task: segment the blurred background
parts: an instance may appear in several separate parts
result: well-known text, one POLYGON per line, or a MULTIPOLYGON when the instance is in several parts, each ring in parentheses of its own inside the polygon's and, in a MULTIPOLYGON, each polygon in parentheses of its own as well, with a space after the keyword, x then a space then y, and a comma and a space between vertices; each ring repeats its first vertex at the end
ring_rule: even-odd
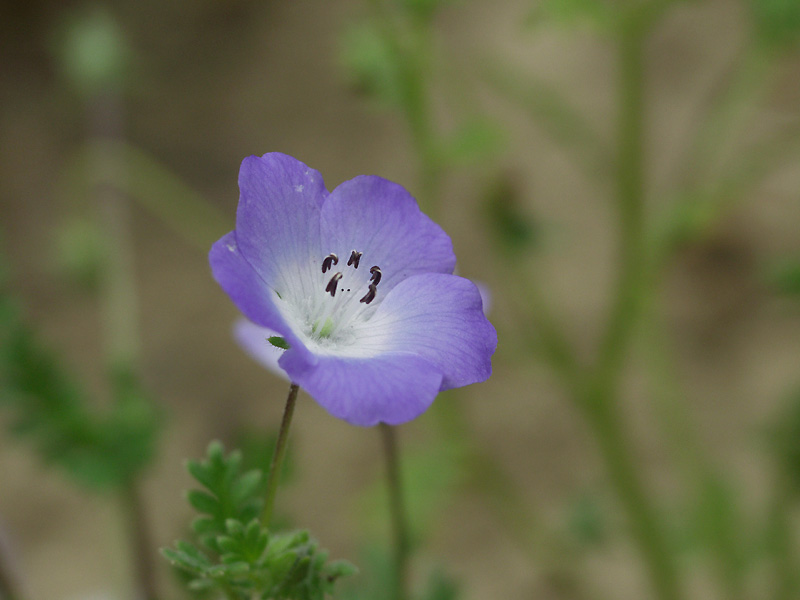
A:
MULTIPOLYGON (((206 251, 234 225, 239 162, 247 155, 284 151, 321 172, 329 189, 359 174, 376 174, 404 184, 453 239, 460 274, 488 285, 500 341, 490 381, 439 397, 432 411, 398 430, 418 536, 411 575, 416 587, 439 568, 459 584, 464 599, 648 598, 653 593, 637 542, 592 425, 551 342, 562 335, 578 365, 600 364, 624 257, 641 255, 638 318, 622 358, 614 401, 639 478, 656 512, 688 598, 790 598, 793 578, 775 593, 774 552, 790 558, 799 528, 793 494, 774 491, 800 472, 800 370, 800 84, 800 7, 792 0, 652 1, 654 15, 637 39, 616 17, 646 3, 608 0, 335 2, 196 0, 84 3, 40 0, 0 5, 0 238, 9 294, 40 341, 90 396, 92 411, 109 409, 105 366, 116 352, 131 360, 164 421, 139 487, 154 549, 185 535, 192 514, 183 494, 192 484, 183 463, 202 454, 212 438, 234 447, 278 427, 287 383, 253 363, 230 336, 238 312, 210 276, 206 251), (643 174, 634 198, 654 247, 626 243, 625 171, 620 162, 643 174), (624 36, 641 42, 639 79, 625 81, 624 36), (642 126, 638 145, 624 143, 625 128, 626 101, 642 126), (465 460, 440 447, 456 439, 471 447, 465 460)), ((0 407, 0 539, 30 599, 133 598, 124 512, 111 489, 75 486, 67 471, 50 468, 15 422, 24 409, 0 407)), ((363 548, 389 544, 380 492, 383 470, 377 432, 338 422, 301 393, 292 434, 292 477, 277 498, 286 522, 308 528, 334 556, 354 561, 368 578, 363 548)), ((166 560, 154 559, 164 597, 183 597, 166 560)))

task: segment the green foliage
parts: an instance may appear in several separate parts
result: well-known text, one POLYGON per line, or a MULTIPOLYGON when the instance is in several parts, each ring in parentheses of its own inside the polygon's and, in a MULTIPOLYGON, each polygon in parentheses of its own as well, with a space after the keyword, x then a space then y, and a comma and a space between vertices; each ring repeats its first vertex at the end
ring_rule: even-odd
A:
POLYGON ((378 26, 369 20, 347 27, 343 32, 340 40, 339 59, 348 80, 355 90, 376 100, 381 104, 392 107, 402 106, 404 93, 398 57, 378 26))
POLYGON ((449 576, 441 571, 438 570, 433 572, 428 582, 428 586, 423 595, 421 600, 458 600, 460 593, 459 587, 455 581, 449 576))
POLYGON ((800 41, 800 3, 796 0, 749 0, 750 9, 754 19, 756 35, 765 46, 777 48, 791 46, 800 41))
POLYGON ((87 219, 72 219, 60 228, 57 239, 55 261, 60 272, 79 287, 87 291, 96 291, 99 287, 106 265, 106 245, 103 235, 96 224, 87 219))
POLYGON ((452 134, 441 141, 438 149, 439 159, 444 165, 461 166, 467 165, 494 157, 501 153, 505 146, 505 140, 503 132, 497 125, 484 118, 473 118, 465 121, 452 134))
POLYGON ((788 397, 776 420, 776 424, 773 430, 772 443, 778 463, 785 474, 793 492, 800 495, 800 386, 787 396, 788 397))
POLYGON ((64 468, 71 477, 81 484, 94 489, 118 488, 127 484, 148 465, 153 455, 161 417, 131 369, 116 367, 109 372, 109 382, 114 401, 108 409, 102 411, 94 407, 51 352, 42 347, 34 334, 22 321, 7 292, 3 289, 0 294, 0 407, 5 407, 11 415, 10 426, 11 433, 32 442, 46 461, 64 468))
POLYGON ((607 540, 609 526, 607 515, 601 500, 596 493, 585 491, 575 498, 569 507, 567 517, 567 523, 569 530, 580 544, 586 546, 598 546, 607 540))
POLYGON ((453 0, 399 0, 398 4, 411 16, 417 19, 426 21, 431 19, 441 9, 446 5, 452 3, 453 0))
POLYGON ((66 20, 66 26, 56 47, 57 56, 67 80, 80 92, 89 95, 122 85, 128 73, 131 60, 131 51, 118 24, 111 14, 98 6, 92 9, 78 11, 66 20))
POLYGON ((547 23, 553 23, 563 26, 573 26, 581 24, 589 24, 601 30, 610 30, 616 18, 615 6, 603 0, 541 0, 528 15, 527 22, 530 26, 541 26, 547 23))
POLYGON ((188 461, 186 470, 208 491, 192 490, 187 495, 187 500, 197 512, 204 514, 193 521, 192 528, 204 546, 210 550, 220 553, 221 549, 216 544, 217 537, 228 532, 227 521, 232 520, 248 523, 259 515, 263 503, 260 497, 262 481, 262 473, 256 469, 241 473, 242 453, 235 450, 225 457, 223 445, 215 441, 209 445, 206 459, 202 461, 188 461))
POLYGON ((771 267, 768 272, 768 280, 771 285, 778 293, 795 299, 800 300, 800 259, 784 259, 771 267))
POLYGON ((263 504, 261 497, 263 477, 259 470, 242 471, 242 454, 236 450, 225 456, 222 444, 213 441, 209 446, 206 459, 200 462, 190 461, 187 466, 190 473, 205 489, 189 491, 187 500, 201 515, 191 524, 202 548, 180 540, 173 549, 162 549, 163 555, 175 565, 193 575, 188 587, 195 591, 216 589, 230 599, 321 600, 332 591, 334 583, 341 577, 355 573, 355 567, 343 561, 327 562, 327 553, 319 548, 307 531, 272 533, 257 519, 263 504))
POLYGON ((520 204, 520 194, 511 175, 505 174, 493 180, 484 192, 484 212, 485 218, 497 247, 504 253, 512 257, 520 256, 533 250, 539 240, 539 229, 534 220, 524 213, 520 204))
POLYGON ((735 488, 724 479, 718 476, 708 476, 699 489, 695 510, 690 513, 691 519, 688 525, 690 541, 694 541, 698 546, 709 550, 718 557, 720 569, 724 570, 727 579, 738 579, 743 577, 748 562, 743 542, 746 534, 742 527, 742 512, 735 488))
MULTIPOLYGON (((364 548, 360 555, 360 561, 365 566, 363 577, 359 577, 357 586, 351 584, 344 584, 341 591, 337 595, 338 600, 381 600, 392 596, 386 590, 392 590, 397 588, 395 565, 393 558, 385 545, 377 545, 364 548)), ((435 568, 428 578, 425 586, 420 593, 409 594, 412 600, 457 600, 461 596, 459 587, 453 579, 439 568, 435 568)))

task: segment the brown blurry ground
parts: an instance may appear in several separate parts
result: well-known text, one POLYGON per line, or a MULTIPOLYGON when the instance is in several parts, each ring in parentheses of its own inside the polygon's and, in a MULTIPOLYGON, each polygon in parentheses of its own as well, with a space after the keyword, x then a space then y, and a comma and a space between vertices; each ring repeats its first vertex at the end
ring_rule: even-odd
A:
MULTIPOLYGON (((277 150, 296 156, 322 173, 329 188, 360 173, 378 174, 415 188, 415 172, 406 131, 394 115, 377 110, 347 87, 336 63, 337 34, 358 12, 359 2, 144 1, 110 4, 137 54, 134 86, 125 101, 127 138, 162 161, 228 215, 218 226, 220 235, 232 228, 237 197, 236 174, 242 157, 277 150)), ((800 320, 796 310, 766 293, 759 267, 774 256, 800 251, 799 167, 781 170, 699 244, 680 254, 667 283, 665 307, 687 400, 705 449, 742 487, 745 507, 763 498, 759 491, 767 476, 760 432, 788 385, 796 382, 800 353, 800 320)), ((235 345, 229 332, 237 311, 211 278, 204 253, 189 246, 149 214, 133 206, 144 378, 170 414, 160 459, 145 484, 156 544, 166 546, 182 534, 190 515, 182 493, 191 484, 182 466, 187 457, 198 457, 212 438, 228 440, 242 424, 276 426, 287 385, 251 362, 235 345)), ((53 267, 56 231, 72 209, 59 197, 57 181, 66 159, 86 137, 86 109, 60 77, 47 50, 52 32, 70 6, 44 0, 4 5, 0 65, 0 222, 17 289, 30 319, 49 343, 98 390, 102 348, 96 305, 59 278, 53 267)), ((127 579, 122 531, 114 503, 76 491, 62 476, 44 468, 26 446, 0 433, 0 517, 12 540, 33 600, 72 598, 125 588, 127 579)), ((502 343, 492 379, 461 394, 476 437, 522 487, 537 518, 557 523, 567 503, 585 489, 603 489, 604 476, 591 437, 542 365, 521 362, 502 343)), ((585 352, 593 347, 613 274, 614 226, 607 198, 575 173, 562 154, 512 106, 492 98, 488 106, 518 133, 499 163, 519 180, 528 209, 553 227, 544 251, 546 291, 585 352)), ((716 1, 676 8, 648 46, 649 156, 652 190, 663 190, 715 75, 730 62, 744 34, 744 16, 738 2, 716 1)), ((614 74, 608 45, 588 31, 528 33, 520 26, 526 2, 456 2, 440 18, 443 40, 463 70, 484 50, 556 82, 607 134, 613 130, 614 74)), ((298 481, 279 495, 279 503, 338 557, 355 559, 360 533, 356 503, 361 489, 381 473, 377 431, 352 427, 332 418, 302 395, 291 440, 298 460, 298 481)), ((464 493, 437 522, 417 566, 440 562, 463 580, 467 600, 559 598, 528 557, 498 526, 498 519, 478 496, 464 493)), ((481 177, 492 171, 478 167, 476 178, 462 172, 449 180, 439 221, 453 238, 461 273, 501 290, 492 317, 502 327, 513 327, 502 297, 503 275, 496 273, 478 206, 481 177)), ((647 590, 634 549, 620 535, 588 561, 589 579, 610 598, 642 598, 647 590)), ((654 433, 652 405, 642 401, 645 384, 638 375, 630 377, 630 416, 653 489, 667 503, 675 476, 664 468, 663 447, 654 433)), ((769 110, 757 117, 765 124, 798 103, 797 90, 785 84, 767 99, 769 110)), ((426 417, 401 428, 407 446, 424 435, 426 417)), ((800 64, 795 58, 784 81, 800 79, 800 64)))

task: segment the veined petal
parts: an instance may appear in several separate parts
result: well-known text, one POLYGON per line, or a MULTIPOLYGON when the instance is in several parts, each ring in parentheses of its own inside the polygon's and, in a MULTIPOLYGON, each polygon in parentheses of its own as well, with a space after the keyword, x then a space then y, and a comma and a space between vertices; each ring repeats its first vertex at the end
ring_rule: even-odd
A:
POLYGON ((294 333, 274 303, 275 292, 259 275, 242 254, 237 244, 237 232, 232 232, 224 236, 213 245, 209 255, 209 260, 214 277, 235 304, 249 320, 258 325, 272 329, 285 338, 295 352, 307 361, 313 362, 313 358, 300 340, 294 333))
POLYGON ((345 257, 355 250, 363 253, 362 266, 366 272, 373 264, 380 267, 383 277, 378 288, 380 294, 385 294, 397 283, 412 275, 425 272, 452 273, 456 262, 449 236, 436 224, 421 212, 414 198, 402 186, 376 176, 359 176, 340 185, 332 191, 322 208, 321 223, 322 245, 326 252, 333 252, 345 257))
POLYGON ((262 157, 252 156, 245 158, 241 166, 239 176, 240 197, 236 220, 236 234, 240 250, 260 276, 269 284, 279 287, 286 286, 285 278, 293 274, 298 268, 305 271, 309 264, 320 261, 320 209, 328 195, 321 175, 300 161, 280 153, 269 153, 262 157))
POLYGON ((318 356, 318 363, 311 368, 296 360, 288 351, 279 361, 280 366, 286 370, 292 380, 306 390, 329 413, 354 425, 371 426, 382 422, 395 425, 409 421, 420 415, 431 405, 441 386, 442 378, 440 370, 434 365, 417 355, 405 353, 391 353, 369 358, 347 358, 335 356, 318 356))
POLYGON ((417 354, 437 367, 443 375, 442 390, 466 385, 486 380, 491 375, 491 357, 497 347, 497 333, 483 312, 481 295, 476 285, 469 280, 453 275, 430 273, 413 276, 399 283, 384 300, 368 324, 373 333, 391 340, 391 350, 417 354))

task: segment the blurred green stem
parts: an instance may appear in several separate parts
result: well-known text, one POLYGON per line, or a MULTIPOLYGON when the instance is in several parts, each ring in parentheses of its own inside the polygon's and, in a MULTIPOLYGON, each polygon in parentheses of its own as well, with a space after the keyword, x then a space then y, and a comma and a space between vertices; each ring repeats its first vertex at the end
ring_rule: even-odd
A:
POLYGON ((262 525, 268 528, 272 517, 277 490, 279 483, 288 440, 289 432, 299 389, 297 384, 291 383, 276 443, 270 466, 265 495, 265 501, 262 513, 262 525))
POLYGON ((487 63, 481 71, 484 81, 507 100, 522 108, 525 112, 547 136, 563 149, 593 185, 599 182, 606 183, 613 168, 607 143, 591 124, 571 103, 561 92, 550 84, 527 73, 523 76, 507 68, 502 60, 495 60, 487 63))
MULTIPOLYGON (((118 182, 126 179, 125 162, 117 146, 94 145, 88 177, 96 184, 94 188, 101 229, 105 235, 106 261, 101 292, 103 308, 106 354, 110 367, 115 368, 134 364, 138 355, 138 306, 134 274, 133 245, 130 224, 130 206, 119 190, 118 182)), ((121 100, 114 92, 98 95, 90 105, 93 139, 100 140, 115 140, 121 137, 122 119, 121 100)))
MULTIPOLYGON (((719 493, 724 475, 703 452, 686 403, 687 395, 679 386, 674 357, 661 308, 655 304, 660 295, 660 287, 653 276, 653 281, 648 286, 644 322, 643 353, 649 369, 652 402, 657 413, 655 421, 662 429, 662 434, 690 493, 688 500, 694 502, 696 506, 702 506, 719 493)), ((746 594, 744 561, 741 550, 743 525, 733 512, 728 512, 725 518, 719 518, 709 540, 716 564, 718 576, 726 598, 736 600, 744 598, 746 594)), ((657 265, 656 272, 661 274, 662 266, 657 265)))
POLYGON ((731 65, 723 74, 712 90, 709 98, 693 130, 694 134, 683 164, 682 173, 675 180, 682 181, 687 186, 695 186, 709 177, 715 161, 721 157, 722 151, 730 147, 729 143, 746 120, 749 110, 755 107, 759 99, 759 94, 765 90, 764 84, 768 61, 763 53, 756 51, 749 42, 738 52, 731 65))
POLYGON ((393 593, 393 600, 405 600, 409 599, 408 564, 410 549, 408 529, 403 492, 402 479, 398 454, 395 428, 381 422, 379 426, 386 465, 387 484, 389 495, 394 551, 395 585, 393 593))
POLYGON ((12 571, 7 550, 4 543, 5 540, 0 539, 0 600, 25 600, 19 589, 19 585, 12 571))
MULTIPOLYGON (((102 152, 99 145, 93 145, 89 174, 90 181, 95 182, 95 196, 102 229, 106 236, 106 260, 100 293, 103 306, 105 345, 109 371, 131 368, 136 364, 139 352, 137 295, 134 274, 133 248, 129 204, 119 191, 118 183, 126 178, 124 158, 117 152, 102 152)), ((126 529, 133 559, 133 570, 138 596, 145 600, 158 600, 153 562, 153 547, 149 540, 148 526, 141 502, 138 482, 132 481, 121 489, 120 502, 129 525, 126 529)), ((110 88, 95 95, 88 104, 91 140, 121 140, 123 129, 122 100, 117 90, 110 88)))
POLYGON ((227 218, 200 194, 192 189, 178 176, 149 154, 122 139, 103 139, 93 140, 74 154, 64 171, 64 184, 72 198, 87 197, 87 187, 108 186, 134 201, 168 227, 188 244, 205 254, 211 245, 225 231, 227 218), (90 168, 96 161, 96 156, 114 156, 125 165, 126 177, 109 180, 110 173, 90 168))
POLYGON ((768 546, 771 551, 774 571, 774 589, 772 597, 775 600, 792 600, 797 599, 799 578, 792 524, 790 517, 793 508, 791 482, 787 473, 782 468, 777 476, 770 509, 767 535, 768 539, 768 546))
POLYGON ((672 557, 656 511, 646 493, 635 458, 637 454, 629 440, 618 403, 619 384, 633 332, 641 312, 646 261, 644 217, 645 183, 645 161, 644 44, 650 29, 649 15, 639 7, 630 8, 620 24, 618 54, 619 79, 617 180, 618 190, 617 205, 620 227, 620 272, 605 332, 601 340, 596 367, 580 398, 584 412, 596 436, 613 485, 630 520, 633 536, 641 551, 656 595, 661 600, 675 600, 681 597, 676 566, 672 557))
POLYGON ((432 55, 430 31, 426 24, 417 19, 406 18, 399 12, 403 9, 392 6, 384 0, 370 0, 373 11, 387 45, 393 55, 399 82, 401 107, 409 132, 414 153, 416 157, 419 177, 419 189, 416 195, 427 212, 435 212, 441 189, 443 170, 436 150, 437 140, 434 130, 429 101, 428 62, 432 55))
POLYGON ((156 579, 154 571, 154 565, 151 557, 154 546, 150 536, 142 496, 138 482, 133 481, 122 489, 120 497, 127 523, 127 535, 131 542, 132 556, 136 579, 140 586, 139 597, 143 600, 156 600, 159 596, 156 586, 156 579))

